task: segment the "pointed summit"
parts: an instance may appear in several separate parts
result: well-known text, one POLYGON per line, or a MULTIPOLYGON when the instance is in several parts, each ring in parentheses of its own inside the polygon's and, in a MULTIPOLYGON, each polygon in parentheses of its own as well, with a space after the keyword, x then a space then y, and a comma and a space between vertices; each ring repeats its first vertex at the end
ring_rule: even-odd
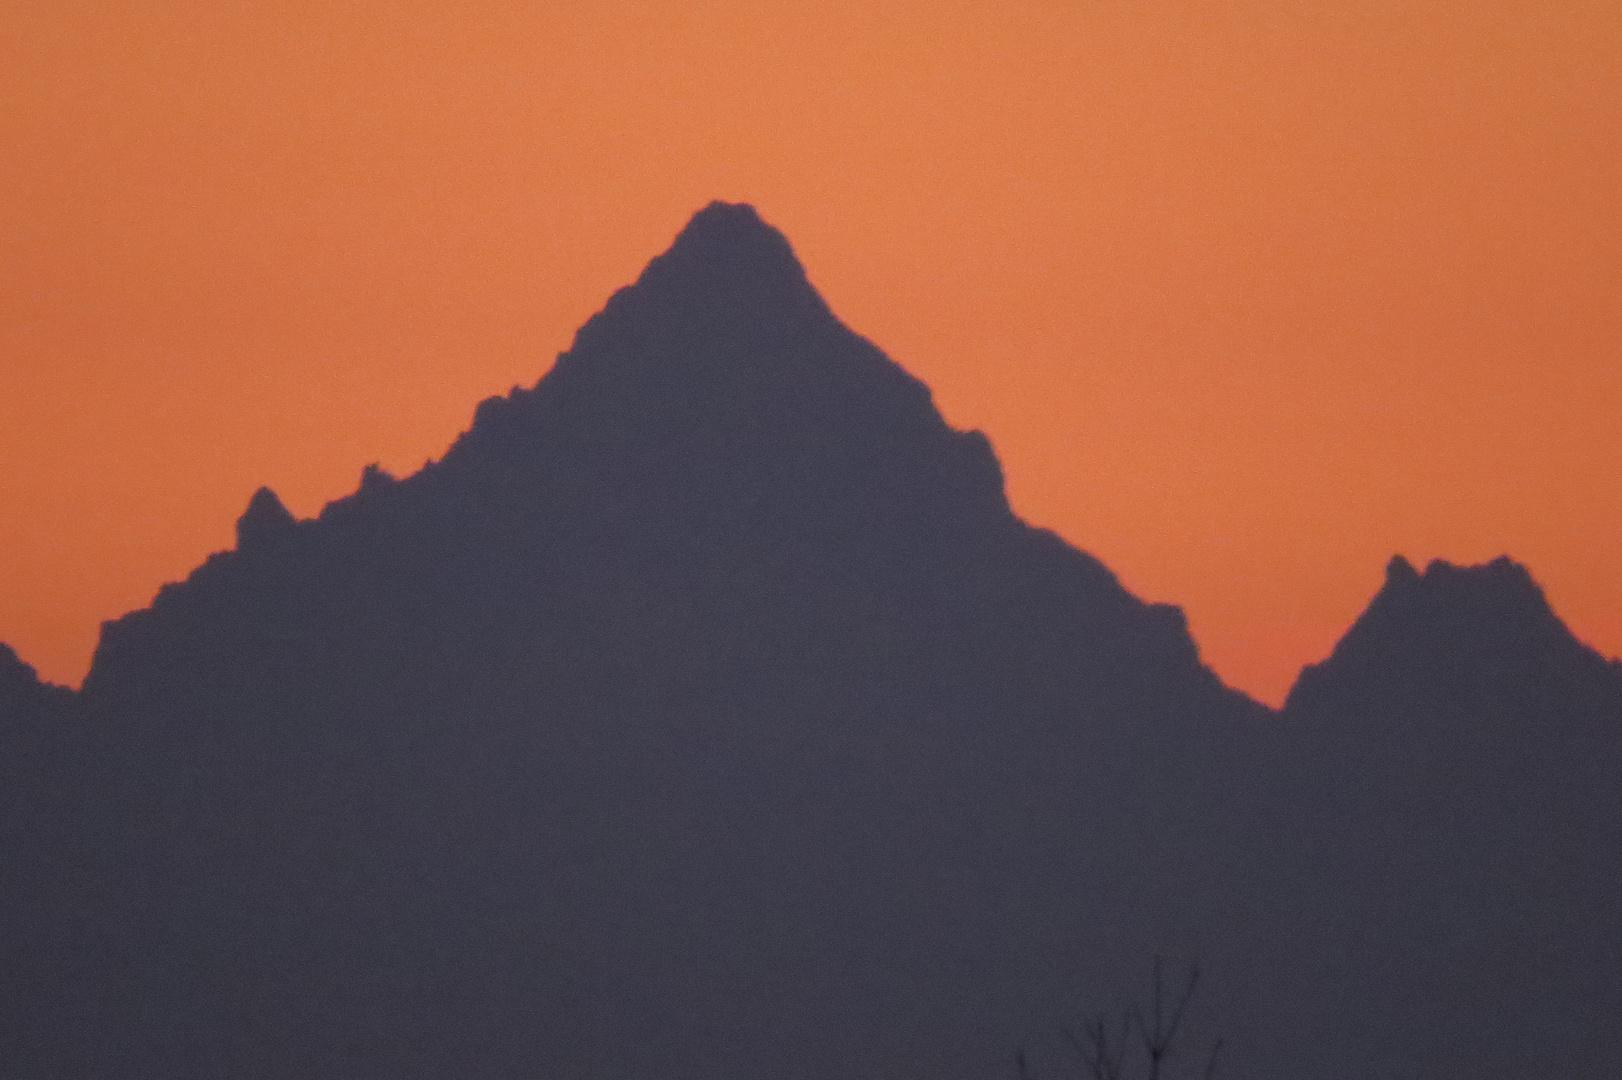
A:
POLYGON ((653 259, 633 285, 621 289, 579 331, 571 347, 534 389, 484 401, 476 415, 472 443, 500 442, 504 457, 537 441, 617 450, 661 460, 713 460, 741 484, 736 471, 752 462, 780 461, 784 468, 806 476, 875 475, 918 462, 968 472, 970 485, 1001 500, 1001 480, 982 437, 954 433, 936 411, 927 388, 837 318, 812 286, 787 239, 748 206, 715 202, 695 214, 666 251, 653 259), (851 458, 866 455, 871 464, 853 469, 851 458))
POLYGON ((264 546, 268 542, 274 542, 277 538, 292 533, 296 521, 272 489, 263 485, 253 495, 247 508, 236 524, 236 530, 239 550, 247 551, 264 546))
POLYGON ((668 254, 673 258, 717 256, 734 259, 746 252, 775 257, 781 265, 798 265, 789 243, 782 233, 765 222, 751 204, 727 203, 717 200, 695 213, 677 237, 668 254))
MULTIPOLYGON (((710 330, 726 322, 770 320, 797 324, 806 320, 838 323, 810 282, 787 237, 762 219, 753 206, 716 201, 696 213, 665 252, 651 260, 633 286, 618 291, 603 316, 611 316, 634 297, 642 305, 657 304, 667 318, 681 313, 690 318, 706 314, 710 330)), ((581 330, 584 337, 593 323, 581 330)))
POLYGON ((1411 563, 1402 554, 1395 554, 1389 561, 1386 568, 1386 589, 1404 587, 1420 580, 1420 575, 1411 563))
POLYGON ((716 202, 695 213, 665 252, 652 259, 634 284, 617 292, 604 312, 583 327, 573 353, 590 340, 595 323, 624 319, 623 309, 629 308, 656 315, 668 332, 679 322, 701 321, 710 333, 725 325, 809 329, 817 325, 842 327, 807 278, 806 272, 785 235, 764 221, 751 205, 716 202))
POLYGON ((785 235, 762 220, 753 206, 714 201, 693 216, 667 252, 651 261, 638 283, 697 286, 708 289, 743 290, 754 293, 781 292, 786 295, 815 295, 807 280, 805 272, 785 235))
POLYGON ((1519 627, 1519 632, 1536 636, 1565 630, 1527 568, 1503 555, 1483 565, 1459 566, 1440 559, 1430 561, 1421 577, 1400 555, 1388 569, 1387 583, 1374 605, 1399 607, 1412 617, 1478 626, 1519 627))

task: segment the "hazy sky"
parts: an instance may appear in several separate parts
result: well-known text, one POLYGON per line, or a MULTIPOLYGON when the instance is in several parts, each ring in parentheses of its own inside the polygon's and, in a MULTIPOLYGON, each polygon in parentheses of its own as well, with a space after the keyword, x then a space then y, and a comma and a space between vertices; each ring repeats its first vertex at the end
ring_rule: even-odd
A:
POLYGON ((232 538, 232 522, 262 482, 303 516, 350 490, 369 461, 405 474, 445 449, 482 397, 537 380, 581 323, 711 198, 750 202, 788 235, 837 314, 932 386, 949 420, 992 436, 1019 512, 1102 557, 1142 597, 1183 604, 1206 657, 1227 680, 1276 702, 1301 664, 1321 658, 1377 587, 1389 554, 1476 562, 1506 552, 1528 564, 1578 635, 1614 655, 1622 640, 1622 4, 1552 0, 1082 0, 980 3, 710 2, 92 2, 15 0, 0 14, 0 635, 53 680, 82 678, 101 621, 136 607, 232 538))

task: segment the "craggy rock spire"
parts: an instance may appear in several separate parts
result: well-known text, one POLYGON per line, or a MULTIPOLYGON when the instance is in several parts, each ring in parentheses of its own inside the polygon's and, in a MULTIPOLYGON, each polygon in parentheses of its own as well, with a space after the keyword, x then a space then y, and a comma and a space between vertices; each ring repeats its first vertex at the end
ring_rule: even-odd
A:
POLYGON ((296 521, 272 489, 262 486, 253 495, 246 510, 236 523, 236 531, 239 550, 249 550, 275 542, 277 538, 287 536, 295 529, 296 521))
MULTIPOLYGON (((1319 956, 1301 967, 1303 984, 1332 984, 1384 1046, 1376 1058, 1343 1032, 1329 1060, 1365 1053, 1370 1065, 1344 1075, 1499 1075, 1524 1074, 1600 1079, 1622 1064, 1622 1042, 1605 1016, 1622 998, 1597 990, 1622 963, 1612 852, 1622 846, 1622 665, 1606 660, 1570 635, 1525 567, 1503 557, 1475 567, 1433 561, 1422 574, 1401 557, 1390 560, 1385 584, 1327 660, 1304 670, 1283 711, 1272 795, 1281 822, 1276 891, 1296 897, 1273 929, 1281 941, 1318 941, 1319 956), (1565 1033, 1548 1041, 1501 1038, 1503 1025, 1536 1017, 1565 1033)), ((1276 1015, 1280 1031, 1305 1030, 1310 1011, 1281 1002, 1276 1015)))
POLYGON ((1603 686, 1617 668, 1577 640, 1551 609, 1543 593, 1525 567, 1503 556, 1483 565, 1462 567, 1437 559, 1421 574, 1399 555, 1388 563, 1386 583, 1326 661, 1305 669, 1285 704, 1287 714, 1303 714, 1353 698, 1387 710, 1423 706, 1436 710, 1496 713, 1516 702, 1530 708, 1529 695, 1544 695, 1563 703, 1579 682, 1603 686))

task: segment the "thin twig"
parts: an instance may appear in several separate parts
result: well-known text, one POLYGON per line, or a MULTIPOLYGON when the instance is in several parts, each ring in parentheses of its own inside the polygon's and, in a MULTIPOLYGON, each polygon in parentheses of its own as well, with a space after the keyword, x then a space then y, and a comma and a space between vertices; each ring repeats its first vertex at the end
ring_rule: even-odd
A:
POLYGON ((1190 971, 1189 982, 1175 1011, 1171 1021, 1170 1027, 1165 1036, 1165 1044, 1168 1048, 1174 1040, 1186 1009, 1197 987, 1200 977, 1200 969, 1195 965, 1190 971))

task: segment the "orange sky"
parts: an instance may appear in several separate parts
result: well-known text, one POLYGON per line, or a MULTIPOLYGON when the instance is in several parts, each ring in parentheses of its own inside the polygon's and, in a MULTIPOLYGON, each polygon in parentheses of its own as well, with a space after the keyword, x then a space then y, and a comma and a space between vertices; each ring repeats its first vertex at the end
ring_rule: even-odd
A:
POLYGON ((256 485, 271 483, 302 516, 352 489, 368 461, 404 474, 444 450, 482 397, 537 380, 579 325, 711 198, 751 202, 788 234, 837 313, 931 385, 948 419, 992 435, 1019 512, 1100 556, 1141 596, 1183 604, 1206 657, 1229 681, 1277 702, 1299 665, 1321 657, 1378 586, 1387 556, 1480 561, 1505 551, 1528 564, 1578 634, 1613 656, 1622 642, 1622 7, 1613 0, 1004 0, 974 3, 220 0, 12 0, 0 15, 0 636, 55 681, 81 679, 101 620, 136 607, 232 538, 232 524, 256 485))

